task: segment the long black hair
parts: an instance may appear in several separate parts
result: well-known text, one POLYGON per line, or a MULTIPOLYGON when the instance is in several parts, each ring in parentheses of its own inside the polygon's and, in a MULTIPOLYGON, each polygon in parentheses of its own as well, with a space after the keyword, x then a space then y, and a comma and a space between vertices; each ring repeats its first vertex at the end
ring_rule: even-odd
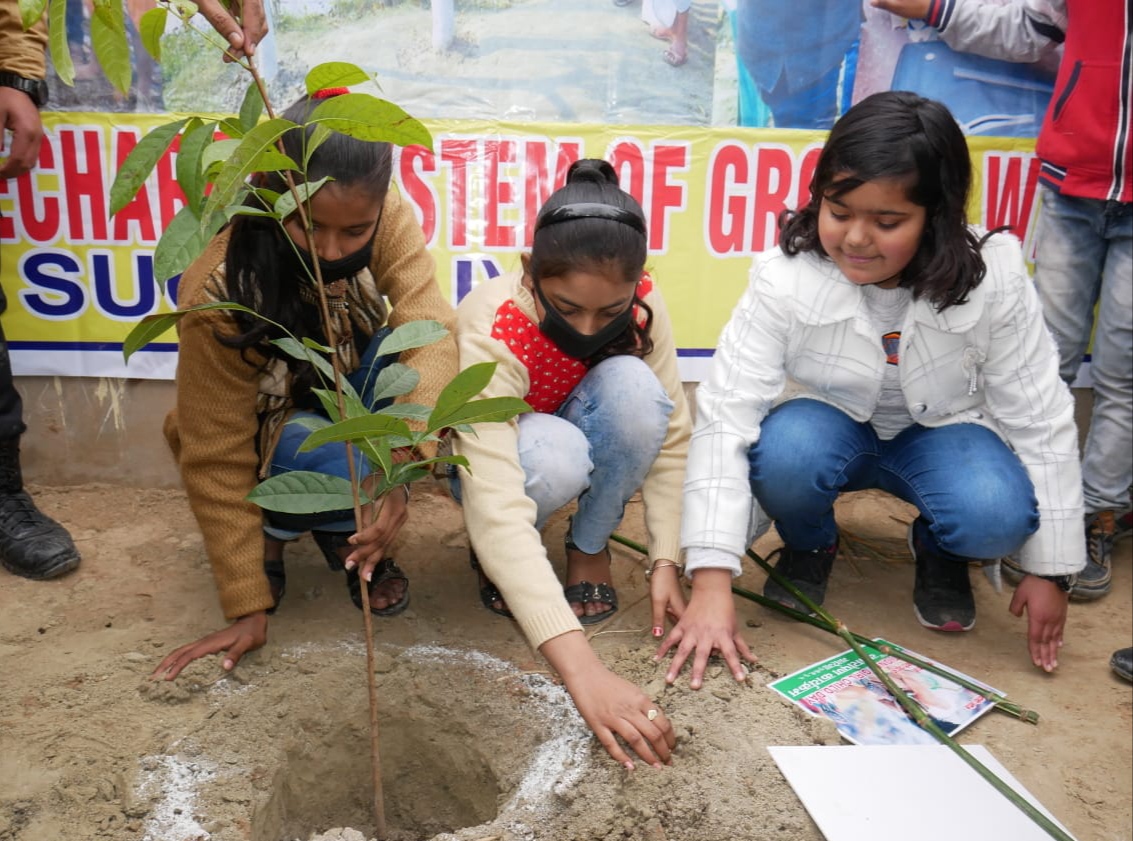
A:
MULTIPOLYGON (((620 188, 615 170, 607 161, 599 159, 582 159, 573 163, 568 170, 565 184, 551 195, 539 211, 527 270, 536 284, 544 277, 561 276, 577 270, 603 274, 610 270, 624 282, 637 285, 644 269, 647 253, 646 222, 644 212, 635 198, 620 188), (569 205, 602 204, 623 212, 630 223, 609 217, 580 215, 560 224, 541 224, 569 205)), ((650 334, 653 318, 652 309, 636 296, 630 307, 637 305, 646 316, 644 324, 640 326, 633 317, 624 333, 607 344, 596 354, 585 361, 591 367, 606 358, 617 355, 646 356, 653 350, 650 334)))
POLYGON ((971 165, 965 137, 949 110, 940 103, 906 91, 882 91, 860 101, 835 123, 820 157, 810 186, 811 200, 805 207, 794 213, 787 211, 780 215, 780 247, 790 255, 813 250, 828 258, 818 236, 818 220, 823 196, 839 197, 870 181, 893 178, 907 183, 907 199, 926 209, 925 227, 917 251, 902 273, 899 286, 911 288, 914 297, 926 297, 940 310, 966 302, 968 293, 982 282, 986 268, 980 253, 981 242, 967 226, 966 212, 971 180, 971 165))
MULTIPOLYGON (((298 336, 308 336, 325 342, 325 333, 317 307, 303 303, 300 287, 311 283, 305 274, 297 271, 292 252, 295 246, 276 219, 240 214, 231 222, 225 262, 228 299, 248 307, 298 336)), ((309 157, 305 178, 312 183, 329 176, 337 186, 367 190, 381 206, 388 192, 392 169, 392 149, 389 143, 363 141, 332 131, 309 157)), ((240 335, 217 338, 228 346, 245 350, 254 348, 265 357, 284 359, 295 378, 292 396, 305 394, 316 380, 309 363, 297 361, 267 343, 285 334, 263 319, 233 311, 240 335)), ((281 116, 303 127, 285 132, 281 138, 285 153, 293 160, 302 161, 315 128, 305 123, 321 100, 305 96, 290 106, 281 116)), ((284 178, 278 171, 256 175, 255 186, 281 193, 288 189, 284 178)), ((263 206, 252 196, 247 203, 251 206, 263 206)), ((303 176, 293 172, 292 176, 298 183, 303 176)))

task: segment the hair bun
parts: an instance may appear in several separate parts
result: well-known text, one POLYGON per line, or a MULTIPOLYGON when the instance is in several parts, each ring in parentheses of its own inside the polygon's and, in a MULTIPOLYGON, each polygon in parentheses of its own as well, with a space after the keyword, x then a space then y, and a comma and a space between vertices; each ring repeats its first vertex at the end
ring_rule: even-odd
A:
POLYGON ((567 173, 566 183, 582 182, 618 184, 617 174, 611 164, 602 159, 580 159, 571 165, 567 173))

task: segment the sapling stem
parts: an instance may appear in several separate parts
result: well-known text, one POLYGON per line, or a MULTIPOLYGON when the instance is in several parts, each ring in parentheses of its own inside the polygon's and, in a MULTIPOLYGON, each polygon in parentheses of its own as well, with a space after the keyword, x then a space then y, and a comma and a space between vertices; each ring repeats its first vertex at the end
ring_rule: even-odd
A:
MULTIPOLYGON (((373 630, 368 581, 359 578, 365 640, 369 710, 370 753, 373 787, 373 805, 377 841, 383 841, 387 836, 384 803, 384 789, 381 772, 378 704, 373 639, 373 630)), ((283 175, 305 233, 308 254, 312 256, 313 278, 317 292, 321 318, 328 345, 332 351, 330 355, 334 381, 333 385, 340 419, 346 417, 345 398, 342 386, 343 373, 341 359, 338 350, 338 336, 331 317, 311 219, 291 172, 284 170, 283 175)), ((355 462, 353 444, 348 440, 344 442, 356 531, 361 532, 365 526, 361 501, 360 483, 355 462)), ((269 118, 274 118, 275 114, 265 85, 253 62, 249 61, 245 66, 256 84, 269 118)), ((375 520, 379 514, 384 502, 384 496, 376 501, 375 520)), ((282 138, 276 141, 277 148, 284 154, 282 138)))

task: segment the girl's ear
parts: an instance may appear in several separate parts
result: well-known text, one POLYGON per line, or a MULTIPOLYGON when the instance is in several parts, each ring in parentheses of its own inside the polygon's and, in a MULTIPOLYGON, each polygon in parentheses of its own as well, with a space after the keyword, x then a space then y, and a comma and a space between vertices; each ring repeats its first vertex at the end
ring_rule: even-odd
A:
POLYGON ((530 264, 531 258, 529 253, 522 253, 520 257, 521 263, 522 268, 525 275, 530 275, 530 264))

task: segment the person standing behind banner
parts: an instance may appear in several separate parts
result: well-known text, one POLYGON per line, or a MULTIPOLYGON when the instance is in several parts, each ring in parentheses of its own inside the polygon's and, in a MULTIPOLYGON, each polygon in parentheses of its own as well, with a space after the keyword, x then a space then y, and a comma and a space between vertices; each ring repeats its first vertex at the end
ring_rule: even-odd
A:
MULTIPOLYGON (((19 453, 20 437, 26 429, 21 397, 15 386, 7 342, 0 323, 0 565, 16 575, 35 580, 55 579, 77 568, 82 558, 66 528, 40 511, 24 489, 19 453)), ((0 0, 0 130, 0 180, 12 179, 30 172, 36 165, 44 133, 39 110, 47 104, 46 62, 47 26, 45 18, 24 30, 17 0, 0 0)), ((266 32, 262 0, 249 0, 244 5, 244 25, 234 20, 217 0, 199 0, 198 6, 214 28, 229 41, 236 56, 251 55, 266 32)), ((7 298, 0 287, 0 315, 7 310, 7 298)))
MULTIPOLYGON (((1046 322, 1059 348, 1061 377, 1072 383, 1094 332, 1091 365, 1094 399, 1082 464, 1088 563, 1071 588, 1071 598, 1088 601, 1103 597, 1111 588, 1111 556, 1114 539, 1128 533, 1130 490, 1133 480, 1133 295, 1133 109, 1129 85, 1133 64, 1133 7, 1125 0, 1027 0, 1000 7, 973 0, 871 0, 874 6, 908 18, 926 20, 952 48, 1015 61, 1033 61, 1062 43, 1063 49, 1055 90, 1037 141, 1042 199, 1036 231, 1035 276, 1046 322)), ((1009 558, 1004 571, 1017 582, 1025 573, 1009 558)))

